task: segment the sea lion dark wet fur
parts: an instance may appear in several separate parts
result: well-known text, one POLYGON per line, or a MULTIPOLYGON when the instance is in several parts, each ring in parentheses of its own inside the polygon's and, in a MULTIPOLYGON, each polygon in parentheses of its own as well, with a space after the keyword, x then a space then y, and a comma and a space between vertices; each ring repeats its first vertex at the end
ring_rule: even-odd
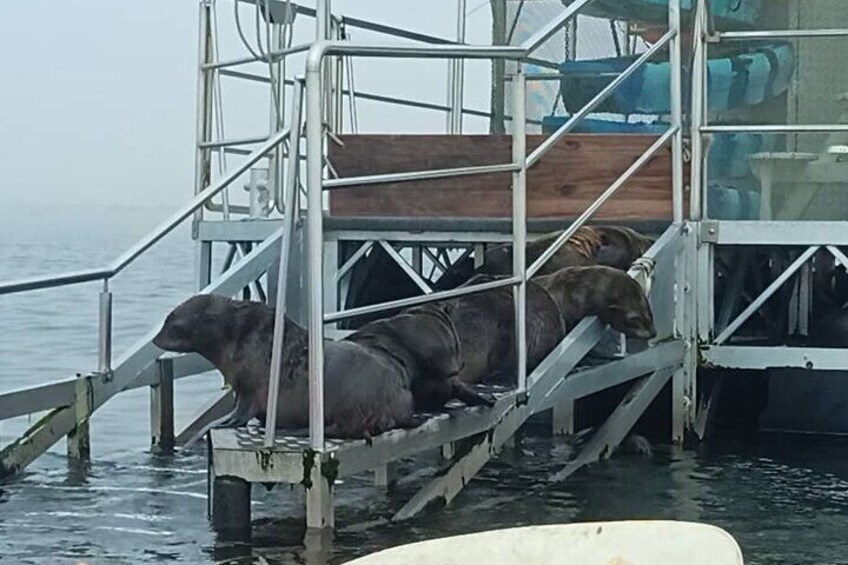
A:
POLYGON ((460 338, 451 316, 454 305, 448 302, 409 309, 394 317, 369 323, 344 339, 361 344, 384 356, 397 365, 399 370, 407 377, 406 386, 411 392, 418 410, 436 410, 442 408, 447 401, 456 398, 470 405, 493 405, 493 400, 476 392, 457 378, 464 366, 460 353, 461 347, 460 338))
MULTIPOLYGON (((537 276, 551 274, 565 267, 603 265, 625 270, 653 244, 654 240, 630 228, 622 226, 582 226, 571 236, 538 272, 537 276)), ((485 252, 483 264, 475 270, 473 258, 468 258, 455 264, 435 283, 435 289, 444 290, 458 287, 475 274, 508 275, 512 273, 512 244, 500 244, 489 247, 485 252)), ((557 231, 529 240, 526 247, 527 263, 529 264, 538 259, 563 232, 557 231)))
MULTIPOLYGON (((460 349, 464 366, 458 377, 463 383, 498 382, 505 377, 514 378, 516 370, 514 350, 514 306, 512 289, 505 287, 454 299, 455 306, 451 315, 459 337, 460 349)), ((532 371, 566 334, 559 310, 553 299, 544 288, 532 281, 528 281, 526 288, 527 368, 532 371)), ((500 277, 489 275, 476 275, 465 284, 469 286, 492 281, 500 277)))
POLYGON ((649 339, 656 335, 651 308, 640 285, 623 271, 604 266, 593 266, 589 267, 569 267, 552 274, 534 279, 550 293, 559 308, 566 326, 569 330, 582 319, 594 314, 603 322, 629 337, 649 339))
MULTIPOLYGON (((367 438, 393 428, 417 426, 422 421, 416 417, 412 386, 419 379, 446 380, 456 375, 460 367, 456 334, 447 315, 418 311, 375 322, 341 341, 324 340, 325 433, 330 437, 367 438)), ((236 426, 245 424, 253 417, 264 418, 268 392, 274 317, 273 309, 262 304, 206 295, 191 298, 175 309, 168 317, 154 344, 170 351, 196 352, 204 356, 222 372, 236 394, 237 408, 221 425, 236 426)), ((308 424, 308 340, 304 329, 286 319, 276 426, 280 428, 305 428, 308 424)))
MULTIPOLYGON (((264 414, 270 370, 271 346, 274 328, 274 310, 266 305, 254 302, 235 300, 221 296, 204 294, 195 296, 182 303, 168 315, 161 330, 153 339, 154 345, 168 351, 198 353, 212 363, 222 374, 226 383, 231 386, 237 401, 233 412, 215 424, 225 427, 245 425, 250 419, 264 414), (258 395, 260 390, 265 391, 265 396, 258 395)), ((307 346, 307 332, 286 317, 282 358, 284 364, 282 370, 283 379, 293 371, 293 361, 303 355, 307 346)))

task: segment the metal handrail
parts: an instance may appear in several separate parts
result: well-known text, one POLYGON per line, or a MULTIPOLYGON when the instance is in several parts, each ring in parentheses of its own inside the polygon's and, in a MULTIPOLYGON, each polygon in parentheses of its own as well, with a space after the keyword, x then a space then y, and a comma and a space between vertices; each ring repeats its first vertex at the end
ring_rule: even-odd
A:
POLYGON ((89 270, 27 278, 0 283, 0 295, 64 286, 99 280, 107 280, 115 276, 142 254, 159 241, 200 208, 209 200, 221 192, 277 145, 289 137, 291 131, 286 128, 269 137, 265 143, 250 154, 248 158, 224 177, 200 192, 179 210, 119 256, 108 266, 89 270))
POLYGON ((437 179, 497 173, 514 172, 520 169, 520 165, 511 163, 492 165, 460 167, 455 168, 420 171, 359 176, 324 180, 323 185, 324 189, 338 189, 366 185, 437 179))
POLYGON ((848 36, 848 29, 801 29, 795 30, 788 29, 784 30, 767 30, 745 31, 717 31, 707 39, 711 41, 741 41, 775 39, 829 38, 842 37, 848 36))

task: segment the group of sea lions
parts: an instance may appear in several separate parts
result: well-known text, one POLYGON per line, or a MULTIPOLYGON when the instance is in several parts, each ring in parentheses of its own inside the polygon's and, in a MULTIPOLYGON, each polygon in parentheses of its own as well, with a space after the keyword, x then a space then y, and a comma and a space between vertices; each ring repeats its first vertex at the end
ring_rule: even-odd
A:
MULTIPOLYGON (((392 429, 417 427, 423 420, 420 412, 438 410, 454 398, 468 405, 493 405, 494 398, 476 391, 472 385, 480 383, 503 383, 516 375, 514 303, 511 288, 501 288, 411 308, 387 318, 371 321, 341 340, 325 340, 324 393, 325 432, 328 437, 367 439, 392 429)), ((593 315, 629 337, 648 340, 656 334, 650 306, 640 286, 624 270, 651 245, 651 239, 627 227, 581 227, 526 286, 527 371, 532 371, 582 318, 593 315)), ((264 422, 270 372, 274 309, 264 304, 211 295, 196 295, 173 310, 152 342, 163 350, 198 353, 210 361, 222 374, 235 393, 236 409, 217 426, 243 426, 254 417, 264 422)), ((306 330, 286 317, 276 424, 279 429, 302 429, 308 426, 308 338, 306 330)), ((497 246, 487 250, 482 268, 468 270, 463 278, 454 271, 442 286, 472 285, 506 276, 512 269, 511 247, 497 246)), ((527 243, 528 262, 536 259, 559 234, 551 234, 527 243)))

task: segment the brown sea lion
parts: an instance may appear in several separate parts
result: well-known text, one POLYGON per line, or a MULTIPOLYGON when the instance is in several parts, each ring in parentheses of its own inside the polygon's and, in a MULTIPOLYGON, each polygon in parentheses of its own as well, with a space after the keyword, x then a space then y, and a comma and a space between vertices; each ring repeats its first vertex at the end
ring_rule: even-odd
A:
MULTIPOLYGON (((625 270, 653 244, 653 239, 627 227, 619 226, 581 226, 542 267, 536 275, 540 276, 553 273, 563 268, 577 266, 603 265, 625 270)), ((455 265, 436 282, 435 289, 442 290, 458 287, 475 274, 502 275, 511 275, 513 257, 511 244, 499 244, 489 247, 485 252, 483 265, 476 269, 473 266, 473 259, 469 258, 455 265)), ((526 246, 526 261, 528 265, 538 259, 563 232, 557 231, 529 240, 526 246)))
POLYGON ((605 266, 593 266, 589 267, 568 267, 550 275, 538 277, 536 281, 550 293, 560 310, 566 327, 570 329, 582 319, 588 316, 595 315, 603 322, 629 337, 649 339, 656 335, 651 308, 640 285, 623 271, 605 266))
MULTIPOLYGON (((367 438, 393 428, 417 426, 422 420, 414 414, 415 406, 411 389, 414 382, 425 377, 437 381, 455 376, 459 369, 457 338, 446 315, 419 311, 380 321, 378 326, 342 341, 325 340, 324 391, 325 433, 330 437, 367 438)), ((274 310, 262 304, 233 300, 219 296, 201 295, 188 300, 169 314, 162 329, 154 339, 154 344, 166 350, 200 353, 217 367, 234 390, 237 401, 236 409, 221 425, 236 426, 245 424, 253 417, 264 419, 268 392, 274 317, 274 310)), ((308 341, 304 329, 287 319, 276 424, 278 428, 300 429, 308 426, 308 341)))
MULTIPOLYGON (((504 287, 455 299, 451 315, 459 337, 460 349, 464 365, 458 377, 463 383, 499 382, 505 378, 514 378, 515 372, 514 336, 515 330, 513 293, 511 288, 504 287)), ((556 303, 544 288, 532 281, 528 281, 526 289, 527 367, 531 371, 548 354, 565 335, 565 328, 556 303)), ((468 286, 495 280, 500 277, 479 274, 467 282, 468 286)))

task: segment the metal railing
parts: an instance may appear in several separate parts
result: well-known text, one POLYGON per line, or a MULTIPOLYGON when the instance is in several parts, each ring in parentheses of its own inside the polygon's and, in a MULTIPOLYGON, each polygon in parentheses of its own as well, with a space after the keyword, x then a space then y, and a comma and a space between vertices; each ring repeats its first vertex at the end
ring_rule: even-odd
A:
MULTIPOLYGON (((582 225, 669 140, 673 141, 674 159, 681 161, 681 167, 675 167, 672 181, 675 221, 682 221, 682 150, 680 88, 680 0, 669 0, 670 29, 663 38, 560 128, 530 156, 526 155, 526 125, 524 113, 526 79, 521 66, 534 51, 592 0, 579 0, 571 4, 562 15, 519 46, 426 45, 420 46, 359 44, 327 40, 327 27, 320 22, 328 13, 328 1, 319 0, 317 16, 317 40, 308 51, 306 64, 307 244, 308 269, 309 401, 309 439, 312 449, 324 450, 324 324, 364 315, 447 299, 507 286, 514 287, 516 329, 515 338, 519 391, 526 387, 525 285, 528 276, 532 276, 559 248, 582 225), (331 313, 324 313, 323 280, 323 191, 349 186, 462 176, 512 171, 513 274, 509 278, 488 283, 331 313), (322 126, 326 81, 325 62, 329 56, 434 59, 468 59, 515 60, 518 64, 512 83, 512 153, 513 163, 487 166, 387 174, 327 180, 323 178, 324 133, 322 126), (669 129, 614 183, 579 218, 528 270, 526 263, 526 170, 534 164, 565 134, 602 102, 615 88, 666 45, 674 52, 670 55, 672 97, 678 96, 678 103, 672 106, 672 123, 669 129)), ((272 371, 267 406, 265 446, 273 446, 275 438, 275 418, 280 374, 279 357, 284 337, 282 315, 285 310, 285 292, 277 291, 277 318, 273 341, 272 371)))
POLYGON ((54 288, 101 280, 104 286, 100 296, 99 308, 98 353, 98 372, 108 372, 111 368, 111 360, 112 294, 109 288, 109 281, 117 275, 187 219, 193 215, 211 199, 226 189, 242 174, 290 136, 290 129, 285 129, 270 136, 263 145, 256 149, 241 163, 225 176, 194 196, 191 200, 158 226, 106 266, 87 270, 33 277, 5 282, 0 282, 0 295, 27 292, 41 289, 54 288))

